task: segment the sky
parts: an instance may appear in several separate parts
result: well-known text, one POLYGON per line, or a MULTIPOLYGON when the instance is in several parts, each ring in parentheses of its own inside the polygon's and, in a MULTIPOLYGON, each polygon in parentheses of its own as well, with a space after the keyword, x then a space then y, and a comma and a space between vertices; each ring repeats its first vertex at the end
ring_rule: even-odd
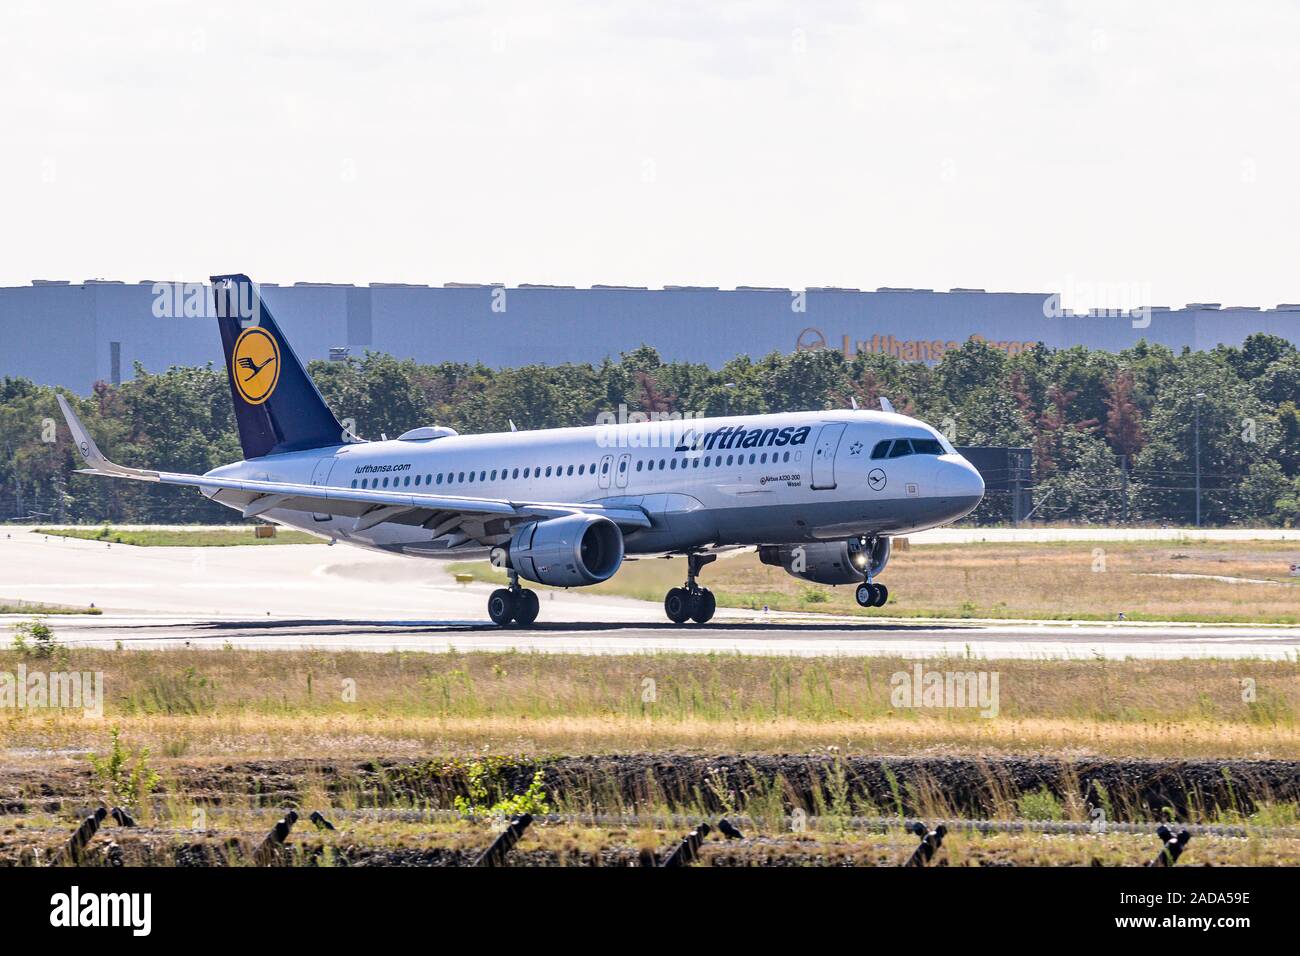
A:
POLYGON ((246 272, 261 282, 474 282, 723 286, 982 288, 992 291, 1062 292, 1066 308, 1300 302, 1300 4, 1275 2, 988 3, 929 0, 872 3, 498 2, 122 3, 7 0, 0 17, 0 286, 44 279, 196 280, 218 272, 246 272))

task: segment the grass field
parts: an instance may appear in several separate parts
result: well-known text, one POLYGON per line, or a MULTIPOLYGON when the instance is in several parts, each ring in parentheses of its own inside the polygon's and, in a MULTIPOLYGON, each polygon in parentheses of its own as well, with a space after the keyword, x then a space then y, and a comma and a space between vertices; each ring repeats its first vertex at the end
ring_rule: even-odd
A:
POLYGON ((968 706, 913 706, 894 697, 900 675, 914 674, 915 662, 898 658, 786 658, 674 654, 571 656, 525 653, 388 653, 217 649, 91 650, 54 645, 52 649, 0 650, 0 704, 5 674, 53 672, 102 673, 103 717, 62 710, 7 708, 0 716, 0 818, 0 863, 38 865, 53 858, 87 805, 129 805, 142 827, 94 842, 91 865, 251 865, 255 848, 286 807, 323 810, 340 829, 323 834, 301 821, 280 858, 286 865, 469 865, 493 839, 497 801, 520 799, 535 767, 548 767, 540 798, 560 818, 534 824, 511 859, 514 865, 635 865, 662 859, 686 828, 659 818, 714 820, 723 813, 742 821, 748 841, 709 840, 701 852, 701 866, 900 865, 917 843, 900 828, 904 819, 1068 822, 1087 828, 1097 809, 1084 795, 1101 794, 1108 820, 1138 826, 1141 832, 975 833, 955 825, 941 852, 945 865, 1140 865, 1155 855, 1154 825, 1162 820, 1240 826, 1242 835, 1198 834, 1186 859, 1198 865, 1295 865, 1300 863, 1300 810, 1289 769, 1264 782, 1261 760, 1300 760, 1300 661, 926 661, 924 670, 997 673, 996 716, 968 706), (1045 756, 1063 768, 1050 785, 1012 782, 1012 766, 1041 767, 1045 756), (1147 802, 1152 793, 1193 801, 1175 812, 1147 802), (857 818, 887 820, 884 831, 864 830, 857 818), (631 815, 628 823, 597 821, 592 814, 631 815), (476 798, 472 780, 482 770, 485 790, 476 798), (795 812, 807 814, 807 829, 791 823, 795 812), (1113 784, 1094 787, 1098 772, 1113 784))
POLYGON ((50 659, 0 652, 0 673, 18 668, 103 673, 105 711, 100 721, 73 711, 11 710, 0 727, 0 747, 12 754, 101 748, 113 727, 160 756, 195 758, 242 756, 325 757, 443 753, 589 753, 671 749, 734 752, 796 752, 826 745, 873 753, 1084 753, 1150 757, 1189 756, 1300 758, 1300 663, 1251 661, 926 661, 925 672, 983 672, 998 679, 995 717, 976 706, 914 706, 893 696, 901 674, 914 675, 915 662, 885 658, 783 658, 677 654, 603 656, 490 653, 267 652, 236 650, 111 651, 56 648, 50 659))
MULTIPOLYGON (((1129 542, 990 543, 922 546, 896 552, 880 579, 891 591, 889 603, 877 616, 1071 620, 1114 620, 1122 613, 1128 620, 1300 624, 1300 579, 1289 577, 1289 564, 1300 562, 1300 546, 1284 542, 1250 541, 1177 545, 1129 542)), ((850 586, 828 587, 794 578, 779 568, 763 565, 753 553, 723 558, 705 568, 700 578, 722 606, 862 615, 850 586)), ((667 589, 685 581, 685 559, 627 561, 617 576, 592 590, 661 602, 667 589)), ((478 580, 504 582, 505 576, 485 561, 452 564, 451 571, 473 574, 478 580)))
POLYGON ((98 608, 24 601, 0 598, 0 615, 8 614, 41 616, 48 615, 88 614, 95 615, 102 614, 102 610, 98 608))
POLYGON ((143 547, 214 547, 251 545, 322 544, 324 540, 304 532, 279 529, 273 538, 258 538, 254 536, 254 525, 219 529, 115 529, 109 526, 36 528, 33 533, 51 535, 143 547))

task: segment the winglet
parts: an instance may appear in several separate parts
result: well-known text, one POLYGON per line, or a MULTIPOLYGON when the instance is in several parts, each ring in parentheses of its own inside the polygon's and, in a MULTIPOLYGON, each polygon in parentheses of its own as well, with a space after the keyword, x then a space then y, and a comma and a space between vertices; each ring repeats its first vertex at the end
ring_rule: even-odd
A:
POLYGON ((94 473, 153 480, 158 480, 158 472, 130 468, 115 464, 106 458, 98 448, 95 442, 62 394, 56 393, 56 398, 79 452, 94 473))

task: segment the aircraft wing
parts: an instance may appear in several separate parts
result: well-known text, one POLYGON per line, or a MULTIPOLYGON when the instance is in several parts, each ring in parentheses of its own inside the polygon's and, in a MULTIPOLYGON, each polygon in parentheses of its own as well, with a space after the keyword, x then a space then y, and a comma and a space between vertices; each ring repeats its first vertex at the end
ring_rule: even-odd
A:
POLYGON ((132 468, 115 464, 104 456, 63 396, 56 396, 79 451, 89 467, 79 473, 196 487, 208 497, 227 505, 240 508, 249 519, 274 509, 296 510, 354 519, 351 530, 362 531, 386 522, 423 526, 433 531, 435 538, 447 534, 489 543, 507 533, 511 525, 577 513, 607 516, 625 530, 651 527, 649 518, 640 508, 612 508, 586 503, 541 502, 336 487, 185 474, 132 468))

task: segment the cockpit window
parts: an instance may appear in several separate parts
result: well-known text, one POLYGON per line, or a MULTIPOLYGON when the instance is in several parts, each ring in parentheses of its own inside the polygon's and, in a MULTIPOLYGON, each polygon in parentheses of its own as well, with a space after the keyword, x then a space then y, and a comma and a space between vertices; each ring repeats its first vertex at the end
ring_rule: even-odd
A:
POLYGON ((896 439, 889 454, 889 458, 897 458, 906 456, 912 454, 912 449, 911 444, 908 439, 896 439))
POLYGON ((887 457, 889 448, 891 444, 891 440, 884 440, 877 443, 870 455, 871 459, 882 459, 887 457))
POLYGON ((933 455, 937 456, 945 453, 941 443, 935 439, 921 439, 913 438, 911 442, 914 453, 926 455, 933 455))

